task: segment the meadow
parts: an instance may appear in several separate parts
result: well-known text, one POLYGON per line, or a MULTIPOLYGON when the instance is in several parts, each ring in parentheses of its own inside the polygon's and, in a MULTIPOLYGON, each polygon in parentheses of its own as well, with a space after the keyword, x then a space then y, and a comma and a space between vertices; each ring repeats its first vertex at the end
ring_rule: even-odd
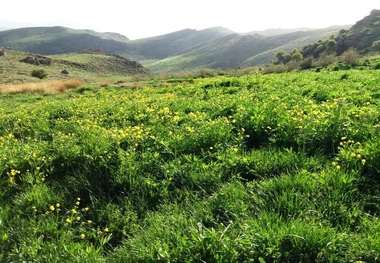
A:
POLYGON ((265 75, 258 73, 240 76, 156 79, 142 82, 139 87, 84 85, 58 94, 32 93, 0 94, 0 262, 288 262, 380 262, 380 79, 379 70, 358 70, 313 72, 309 71, 265 75))

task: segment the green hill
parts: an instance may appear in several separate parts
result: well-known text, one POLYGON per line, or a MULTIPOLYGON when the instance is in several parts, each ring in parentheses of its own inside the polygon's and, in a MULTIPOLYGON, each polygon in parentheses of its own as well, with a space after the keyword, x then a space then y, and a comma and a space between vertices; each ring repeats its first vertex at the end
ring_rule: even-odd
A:
POLYGON ((114 33, 100 33, 89 30, 76 30, 63 27, 46 27, 14 29, 0 32, 0 47, 46 55, 70 53, 91 49, 100 49, 106 53, 120 55, 129 59, 136 60, 153 71, 168 71, 189 70, 204 67, 227 69, 248 66, 254 66, 267 63, 274 59, 277 50, 289 50, 313 43, 319 39, 323 39, 337 34, 342 28, 348 29, 347 25, 340 27, 334 27, 318 30, 311 30, 291 32, 287 30, 272 30, 264 32, 265 36, 257 34, 238 34, 224 28, 218 27, 201 30, 187 29, 159 36, 131 41, 122 35, 114 33))
POLYGON ((4 47, 8 49, 23 51, 45 55, 60 54, 65 53, 76 52, 89 49, 99 49, 107 53, 118 53, 119 50, 126 51, 131 51, 133 48, 128 43, 128 38, 119 34, 113 33, 100 33, 89 30, 76 30, 58 26, 56 27, 33 27, 8 30, 0 32, 0 47, 4 47))
POLYGON ((352 47, 356 49, 362 53, 368 53, 371 49, 372 43, 380 39, 380 10, 373 10, 370 15, 366 17, 359 21, 348 30, 342 30, 336 39, 337 43, 337 53, 340 54, 352 47))
POLYGON ((187 29, 179 31, 164 35, 132 41, 132 43, 138 47, 139 55, 144 59, 151 59, 158 60, 167 58, 176 54, 181 53, 188 49, 201 44, 232 34, 233 32, 229 30, 224 28, 217 27, 198 31, 193 29, 187 29))
POLYGON ((111 55, 95 50, 90 50, 82 52, 48 56, 44 56, 35 54, 5 49, 0 54, 0 84, 5 83, 26 82, 37 81, 31 75, 31 71, 35 69, 43 69, 48 75, 48 79, 63 79, 74 78, 91 82, 106 79, 119 79, 129 77, 138 74, 149 75, 150 71, 137 62, 129 60, 123 57, 115 55, 111 55))
POLYGON ((302 49, 295 50, 291 53, 287 53, 282 50, 276 54, 277 60, 273 63, 279 65, 286 64, 290 62, 295 62, 291 58, 293 54, 300 55, 302 62, 306 62, 305 66, 313 64, 319 66, 325 67, 332 64, 337 63, 336 67, 339 68, 344 63, 348 66, 354 65, 361 55, 366 57, 368 63, 371 59, 371 55, 376 55, 376 51, 374 47, 375 42, 380 42, 380 10, 373 10, 369 15, 358 21, 350 28, 346 30, 344 29, 340 30, 336 36, 332 35, 327 38, 321 38, 314 43, 303 46, 302 49))
POLYGON ((299 48, 306 44, 311 43, 338 33, 341 27, 333 27, 322 30, 308 31, 301 31, 272 36, 265 36, 256 34, 250 35, 230 34, 195 46, 164 59, 151 61, 144 64, 153 71, 159 71, 164 69, 170 71, 195 69, 200 67, 219 68, 225 69, 232 68, 236 68, 244 66, 255 66, 268 63, 275 58, 275 54, 280 50, 291 50, 295 48, 299 48))

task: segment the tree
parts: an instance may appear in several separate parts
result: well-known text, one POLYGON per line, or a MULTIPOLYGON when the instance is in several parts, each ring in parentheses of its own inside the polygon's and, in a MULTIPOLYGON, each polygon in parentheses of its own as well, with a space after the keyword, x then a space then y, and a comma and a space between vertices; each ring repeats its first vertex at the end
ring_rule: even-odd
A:
POLYGON ((303 59, 303 56, 301 52, 297 50, 291 55, 291 60, 299 62, 300 61, 303 59))
POLYGON ((276 62, 279 64, 285 64, 289 62, 291 58, 290 54, 286 53, 283 51, 279 51, 276 55, 278 61, 276 62))
POLYGON ((282 58, 285 53, 284 51, 279 51, 276 55, 277 58, 280 62, 280 58, 281 60, 282 58))
POLYGON ((330 50, 337 44, 335 40, 333 39, 329 39, 326 44, 327 49, 330 50))

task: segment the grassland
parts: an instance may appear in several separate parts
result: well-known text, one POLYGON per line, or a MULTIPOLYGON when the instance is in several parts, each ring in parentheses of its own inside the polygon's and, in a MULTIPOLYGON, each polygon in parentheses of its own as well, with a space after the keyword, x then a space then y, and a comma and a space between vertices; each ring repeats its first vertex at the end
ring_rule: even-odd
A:
POLYGON ((48 56, 42 58, 52 61, 50 65, 34 65, 19 61, 27 57, 42 57, 39 55, 5 49, 5 56, 0 56, 0 85, 5 84, 18 84, 40 82, 39 79, 31 76, 31 72, 37 69, 45 71, 48 75, 46 80, 55 80, 71 81, 74 79, 84 82, 107 82, 112 83, 129 81, 137 76, 148 76, 151 72, 137 63, 117 56, 91 50, 82 52, 48 56))
POLYGON ((0 94, 0 261, 5 262, 320 262, 380 262, 380 186, 379 182, 380 160, 380 79, 378 70, 322 71, 265 75, 255 74, 236 77, 228 76, 142 81, 142 88, 101 87, 90 83, 61 94, 0 94))

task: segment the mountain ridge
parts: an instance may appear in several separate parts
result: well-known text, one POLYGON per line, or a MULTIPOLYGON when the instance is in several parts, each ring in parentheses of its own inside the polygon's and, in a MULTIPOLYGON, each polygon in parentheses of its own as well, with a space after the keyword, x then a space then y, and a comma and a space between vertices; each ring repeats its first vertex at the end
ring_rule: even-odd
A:
POLYGON ((248 33, 237 33, 222 27, 216 27, 199 30, 189 28, 158 36, 134 40, 130 40, 121 34, 109 32, 101 33, 90 30, 78 30, 59 26, 53 27, 33 27, 0 31, 0 46, 11 49, 46 55, 62 54, 91 49, 99 49, 109 54, 115 54, 133 60, 138 61, 143 65, 153 71, 167 71, 190 70, 205 67, 228 69, 232 68, 256 66, 268 63, 275 58, 275 54, 280 50, 290 50, 314 43, 321 39, 326 39, 332 35, 336 36, 343 30, 349 30, 349 26, 334 26, 321 29, 313 29, 303 28, 306 30, 293 29, 268 29, 262 34, 256 34, 260 31, 252 31, 248 33))

